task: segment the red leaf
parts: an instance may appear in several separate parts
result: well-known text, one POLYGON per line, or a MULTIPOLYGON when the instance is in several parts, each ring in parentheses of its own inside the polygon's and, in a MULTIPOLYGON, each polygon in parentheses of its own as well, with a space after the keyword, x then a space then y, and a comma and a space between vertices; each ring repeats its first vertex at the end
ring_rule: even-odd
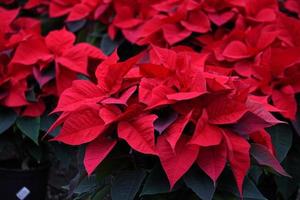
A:
POLYGON ((282 167, 279 162, 270 152, 266 147, 260 144, 252 144, 251 147, 251 155, 255 158, 257 162, 261 165, 269 166, 270 167, 280 174, 284 176, 286 176, 290 177, 290 176, 282 167))
POLYGON ((295 93, 292 87, 290 86, 286 86, 278 90, 273 90, 272 96, 272 100, 273 100, 275 106, 281 110, 281 114, 285 117, 289 119, 294 120, 296 116, 297 108, 297 103, 295 97, 295 93))
POLYGON ((60 29, 62 30, 56 30, 49 33, 45 39, 46 44, 49 49, 56 55, 60 55, 66 50, 72 47, 74 42, 75 42, 75 35, 71 32, 70 32, 65 29, 60 29))
POLYGON ((131 58, 123 62, 115 63, 114 65, 114 62, 116 62, 118 58, 113 54, 108 60, 107 62, 102 62, 98 67, 96 71, 96 75, 98 82, 99 87, 106 91, 107 92, 112 93, 112 94, 118 91, 121 87, 123 80, 124 77, 129 71, 137 62, 140 59, 141 55, 138 55, 131 58))
POLYGON ((185 136, 181 137, 177 144, 174 152, 168 141, 166 140, 165 136, 159 136, 157 143, 157 148, 159 155, 160 161, 162 165, 164 170, 166 173, 169 180, 170 185, 170 189, 172 189, 175 184, 189 169, 192 166, 196 159, 198 155, 199 148, 196 146, 187 144, 189 138, 185 136))
POLYGON ((211 146, 218 145, 221 143, 222 137, 222 131, 219 127, 211 125, 208 122, 208 117, 206 111, 204 110, 200 119, 198 120, 194 134, 190 142, 192 144, 193 144, 206 147, 211 146))
POLYGON ((183 117, 183 116, 176 120, 165 132, 165 138, 169 143, 174 152, 175 152, 175 148, 178 141, 180 137, 183 133, 184 129, 190 120, 190 119, 192 115, 192 110, 191 112, 187 114, 187 115, 183 117))
POLYGON ((86 109, 77 111, 78 112, 72 113, 71 113, 64 123, 64 124, 59 135, 53 139, 53 140, 62 142, 66 144, 73 145, 79 145, 90 142, 99 136, 105 129, 104 123, 102 119, 99 117, 97 109, 87 108, 86 109))
POLYGON ((42 38, 33 36, 32 37, 26 40, 21 42, 17 48, 13 58, 12 59, 11 63, 18 63, 26 65, 31 65, 35 64, 39 61, 50 61, 53 57, 48 50, 42 38))
POLYGON ((57 92, 60 96, 61 95, 63 91, 70 87, 71 87, 73 81, 76 80, 77 76, 77 73, 67 68, 61 66, 57 63, 55 67, 56 78, 56 82, 57 92))
POLYGON ((262 130, 255 132, 250 135, 251 140, 252 140, 256 143, 264 146, 268 149, 271 154, 275 155, 275 150, 273 146, 271 137, 269 133, 263 129, 262 130))
POLYGON ((115 104, 126 105, 127 107, 127 102, 129 99, 133 94, 136 91, 137 87, 138 86, 134 86, 128 89, 124 92, 122 94, 119 98, 110 97, 100 102, 103 104, 115 104))
POLYGON ((175 92, 174 91, 174 90, 152 79, 143 78, 140 83, 139 92, 139 99, 140 101, 148 106, 148 110, 154 108, 158 106, 165 105, 173 103, 173 101, 168 99, 167 100, 167 95, 175 92))
POLYGON ((193 32, 202 33, 208 32, 210 29, 210 22, 206 14, 201 11, 200 9, 196 9, 195 11, 190 12, 187 20, 185 21, 181 21, 181 24, 188 30, 193 32))
POLYGON ((225 142, 222 142, 222 143, 216 146, 204 147, 199 149, 199 153, 197 161, 198 166, 199 166, 215 183, 218 178, 222 172, 225 166, 227 157, 227 151, 226 147, 225 142))
POLYGON ((241 59, 250 57, 252 55, 248 52, 248 48, 245 44, 240 41, 233 41, 227 45, 223 52, 223 56, 234 59, 241 59))
POLYGON ((147 115, 143 116, 139 116, 136 118, 130 121, 123 121, 119 122, 118 127, 118 136, 123 139, 135 150, 145 154, 150 154, 155 155, 157 154, 155 150, 154 130, 154 126, 153 124, 157 117, 156 115, 147 115))
POLYGON ((210 20, 218 26, 221 26, 226 23, 234 17, 235 13, 232 11, 226 11, 222 13, 208 13, 208 16, 210 20))
POLYGON ((56 63, 60 64, 60 65, 65 67, 72 71, 80 73, 86 75, 88 75, 87 68, 87 64, 88 60, 86 55, 80 49, 76 48, 69 47, 68 49, 64 50, 63 54, 61 56, 57 56, 56 60, 55 58, 56 63))
POLYGON ((228 157, 231 168, 235 177, 239 192, 241 192, 240 193, 242 197, 243 185, 244 179, 250 167, 250 159, 249 152, 250 146, 248 142, 244 138, 233 133, 227 130, 226 130, 224 134, 224 137, 227 145, 228 151, 228 157))
POLYGON ((192 99, 197 97, 205 93, 206 92, 201 93, 203 92, 180 92, 176 93, 167 95, 167 97, 169 100, 173 100, 180 101, 192 99))
POLYGON ((11 87, 9 92, 8 90, 8 93, 2 103, 5 106, 10 107, 14 107, 23 106, 29 104, 26 99, 25 94, 26 89, 27 91, 27 85, 26 81, 20 81, 16 83, 14 83, 11 87))
POLYGON ((209 120, 210 123, 215 124, 228 124, 237 122, 247 111, 245 104, 234 99, 229 98, 222 96, 219 97, 211 101, 207 107, 207 111, 209 120))
POLYGON ((280 123, 282 122, 278 120, 270 113, 265 109, 269 107, 266 107, 263 102, 256 102, 252 100, 247 100, 246 104, 247 108, 249 111, 269 124, 275 125, 275 124, 280 123))
POLYGON ((77 80, 73 82, 72 86, 64 91, 61 96, 59 100, 58 104, 56 108, 53 112, 66 111, 72 111, 84 105, 90 105, 95 104, 104 98, 104 92, 90 81, 82 80, 77 80))
POLYGON ((44 112, 46 108, 44 102, 42 101, 40 101, 36 103, 32 103, 27 106, 26 107, 22 114, 22 116, 34 117, 38 117, 42 115, 44 112))
POLYGON ((173 45, 178 42, 183 40, 189 36, 192 32, 186 29, 180 25, 178 24, 164 24, 162 28, 165 40, 171 45, 173 45))
POLYGON ((95 169, 105 158, 110 152, 113 149, 117 142, 116 140, 112 140, 107 138, 103 136, 100 136, 87 145, 85 152, 84 161, 84 165, 88 175, 91 175, 92 173, 95 169))

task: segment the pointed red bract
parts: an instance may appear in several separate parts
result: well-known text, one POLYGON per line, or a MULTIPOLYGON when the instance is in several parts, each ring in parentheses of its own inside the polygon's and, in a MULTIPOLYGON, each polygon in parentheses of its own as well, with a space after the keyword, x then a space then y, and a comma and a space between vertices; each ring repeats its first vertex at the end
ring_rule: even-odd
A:
POLYGON ((157 144, 157 148, 159 155, 160 160, 164 170, 166 172, 170 185, 170 190, 174 187, 175 183, 186 173, 195 161, 198 155, 199 148, 195 145, 193 145, 187 144, 189 139, 188 137, 184 136, 181 137, 178 142, 175 148, 175 153, 169 143, 164 136, 160 136, 158 139, 157 144))
POLYGON ((268 166, 275 170, 278 173, 282 175, 290 177, 290 176, 282 167, 279 162, 275 157, 275 156, 270 153, 266 147, 260 144, 252 144, 251 147, 251 154, 261 166, 262 165, 268 166))
POLYGON ((197 159, 197 163, 200 168, 201 168, 215 183, 218 178, 222 172, 225 166, 227 159, 227 151, 226 146, 224 141, 220 144, 215 146, 205 147, 201 147, 199 150, 199 154, 197 159))
POLYGON ((71 88, 69 88, 63 92, 57 106, 55 110, 55 112, 64 111, 72 111, 77 109, 81 107, 82 106, 95 104, 105 97, 105 95, 104 91, 92 83, 88 81, 82 80, 76 80, 78 81, 74 81, 71 88))
POLYGON ((204 110, 200 119, 198 120, 193 137, 190 142, 192 144, 194 144, 205 147, 211 146, 218 145, 221 143, 222 137, 222 132, 221 128, 217 127, 218 126, 210 125, 208 122, 208 117, 206 111, 204 110))
POLYGON ((143 116, 140 116, 132 120, 128 121, 123 121, 119 122, 118 127, 118 136, 123 139, 135 150, 145 154, 149 154, 156 155, 154 133, 154 126, 153 124, 157 117, 156 115, 147 115, 143 116))
POLYGON ((96 168, 105 158, 110 152, 113 149, 117 142, 116 140, 109 139, 103 136, 100 136, 87 145, 85 152, 84 159, 84 165, 88 175, 91 175, 92 173, 96 168))
POLYGON ((78 111, 75 113, 71 113, 64 123, 64 125, 61 130, 60 134, 53 139, 53 140, 62 142, 66 144, 73 145, 78 145, 90 142, 94 140, 96 138, 105 130, 105 126, 104 123, 101 118, 99 118, 97 109, 92 108, 88 108, 83 110, 78 111))
POLYGON ((250 167, 250 157, 249 153, 250 147, 249 143, 243 138, 227 130, 226 130, 224 134, 224 137, 226 142, 228 154, 228 159, 236 181, 238 189, 242 197, 244 179, 250 167))
POLYGON ((189 112, 185 117, 182 117, 178 119, 166 130, 164 134, 165 134, 165 138, 169 143, 171 147, 174 151, 175 153, 176 145, 177 143, 181 135, 182 135, 185 128, 190 120, 192 113, 193 112, 189 112))

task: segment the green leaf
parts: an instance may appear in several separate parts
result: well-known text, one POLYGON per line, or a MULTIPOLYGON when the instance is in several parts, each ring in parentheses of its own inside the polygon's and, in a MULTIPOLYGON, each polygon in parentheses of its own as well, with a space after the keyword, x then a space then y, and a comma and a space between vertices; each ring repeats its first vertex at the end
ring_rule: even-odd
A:
POLYGON ((102 163, 96 169, 96 174, 97 180, 101 180, 110 175, 114 173, 114 171, 119 171, 126 168, 130 166, 131 164, 130 160, 126 157, 125 158, 113 159, 104 159, 102 163))
POLYGON ((286 169, 289 174, 293 177, 293 181, 294 179, 300 186, 300 172, 299 168, 300 164, 300 141, 298 138, 295 142, 295 143, 289 153, 286 159, 283 163, 284 168, 286 169))
MULTIPOLYGON (((49 113, 45 113, 45 114, 41 116, 40 123, 40 129, 45 132, 49 131, 48 130, 51 126, 56 120, 58 117, 59 116, 52 114, 53 115, 49 115, 49 113)), ((61 127, 62 126, 59 126, 57 127, 52 131, 47 134, 51 136, 53 137, 57 136, 59 134, 61 127)))
POLYGON ((211 200, 213 197, 215 190, 214 184, 212 180, 199 168, 195 166, 193 166, 184 176, 183 178, 185 183, 187 186, 188 187, 196 193, 198 197, 204 200, 211 200))
POLYGON ((102 183, 101 183, 98 181, 97 181, 96 177, 92 175, 93 176, 86 177, 81 181, 79 185, 75 188, 74 193, 77 194, 89 193, 94 191, 98 188, 104 184, 102 183))
POLYGON ((102 200, 109 194, 110 188, 109 186, 106 186, 103 188, 95 194, 92 198, 92 200, 102 200))
MULTIPOLYGON (((231 172, 228 170, 227 170, 222 173, 222 176, 218 186, 221 190, 229 192, 233 194, 237 197, 240 198, 240 195, 237 188, 232 172, 231 172)), ((257 188, 253 181, 249 180, 251 179, 247 177, 246 176, 243 185, 243 199, 260 200, 267 200, 261 193, 257 188)))
POLYGON ((278 185, 278 190, 284 199, 287 200, 296 192, 298 187, 294 180, 293 180, 290 178, 285 177, 281 176, 275 176, 275 180, 277 187, 278 185))
POLYGON ((285 158, 290 148, 291 148, 293 136, 293 132, 290 126, 286 124, 279 124, 268 129, 269 134, 270 133, 272 140, 276 150, 276 154, 279 161, 282 162, 285 158))
POLYGON ((0 134, 1 134, 11 127, 15 122, 17 118, 17 114, 14 110, 5 108, 1 108, 0 111, 0 134))
POLYGON ((87 24, 87 20, 80 20, 76 21, 66 22, 66 25, 69 31, 74 32, 76 32, 80 30, 87 24))
POLYGON ((257 166, 252 166, 249 171, 248 174, 248 175, 251 179, 252 181, 253 179, 254 183, 258 184, 260 177, 263 173, 263 169, 262 171, 261 167, 257 166))
POLYGON ((109 55, 116 49, 119 44, 119 42, 118 41, 114 41, 110 39, 110 37, 106 34, 104 34, 101 41, 100 46, 101 50, 107 55, 109 55))
POLYGON ((135 197, 146 175, 146 172, 142 170, 136 170, 134 171, 126 171, 119 174, 118 174, 113 183, 112 186, 111 192, 112 200, 133 200, 135 197))
POLYGON ((153 168, 146 180, 142 191, 140 195, 140 196, 147 195, 151 195, 165 193, 169 192, 169 183, 167 178, 160 165, 157 165, 157 166, 153 168))
POLYGON ((21 131, 24 134, 28 137, 38 145, 39 144, 38 140, 39 136, 40 122, 40 118, 38 117, 39 118, 26 117, 22 117, 17 119, 16 123, 18 127, 21 131))

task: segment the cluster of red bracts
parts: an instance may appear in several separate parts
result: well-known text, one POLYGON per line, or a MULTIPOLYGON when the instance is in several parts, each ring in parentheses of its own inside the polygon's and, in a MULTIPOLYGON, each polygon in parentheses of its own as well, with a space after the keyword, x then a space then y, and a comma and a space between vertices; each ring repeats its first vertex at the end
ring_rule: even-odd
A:
POLYGON ((0 104, 4 106, 13 108, 19 113, 24 116, 36 117, 44 113, 45 107, 43 99, 48 96, 52 95, 57 96, 65 89, 71 86, 72 81, 76 79, 77 74, 81 74, 88 75, 88 63, 89 59, 95 59, 99 62, 106 57, 100 50, 93 46, 86 43, 74 44, 75 40, 75 35, 65 30, 53 31, 49 33, 46 37, 41 36, 40 29, 40 21, 32 18, 24 17, 17 17, 21 9, 7 10, 0 8, 0 86, 0 104), (33 84, 30 84, 30 79, 35 79, 39 86, 38 93, 35 89, 33 84), (31 92, 35 95, 34 101, 28 101, 26 95, 31 92))
MULTIPOLYGON (((148 49, 125 61, 120 62, 116 52, 106 58, 97 48, 84 43, 74 44, 75 36, 66 30, 53 31, 43 38, 39 33, 39 22, 32 19, 16 18, 18 10, 0 10, 0 23, 0 40, 1 62, 1 89, 6 88, 0 97, 2 105, 13 107, 25 106, 28 110, 32 104, 24 100, 24 94, 28 87, 25 80, 32 75, 41 85, 41 97, 51 94, 60 95, 58 105, 54 112, 62 113, 50 130, 63 123, 61 133, 54 139, 70 145, 87 144, 84 162, 87 171, 90 175, 120 140, 125 140, 132 149, 141 153, 158 157, 168 177, 171 189, 195 162, 215 183, 227 163, 230 165, 241 193, 244 178, 250 166, 249 145, 254 144, 273 160, 273 169, 282 175, 287 175, 275 158, 276 153, 273 148, 271 139, 265 128, 283 122, 276 119, 270 112, 280 113, 285 119, 294 120, 297 109, 295 94, 300 91, 300 21, 279 11, 279 3, 275 0, 170 0, 166 1, 156 0, 29 0, 23 9, 34 9, 49 13, 50 17, 66 16, 67 22, 85 19, 98 20, 108 25, 108 34, 113 40, 119 30, 128 41, 138 45, 148 45, 148 49), (88 76, 89 59, 94 59, 99 64, 92 75, 96 81, 77 80, 72 83, 78 73, 88 76), (50 63, 54 63, 56 75, 54 85, 49 85, 51 78, 42 75, 43 70, 50 67, 50 63), (202 48, 200 52, 177 43, 187 41, 202 48), (228 24, 233 24, 233 28, 229 28, 228 24)), ((295 0, 287 0, 284 4, 285 8, 300 16, 300 4, 295 0)))

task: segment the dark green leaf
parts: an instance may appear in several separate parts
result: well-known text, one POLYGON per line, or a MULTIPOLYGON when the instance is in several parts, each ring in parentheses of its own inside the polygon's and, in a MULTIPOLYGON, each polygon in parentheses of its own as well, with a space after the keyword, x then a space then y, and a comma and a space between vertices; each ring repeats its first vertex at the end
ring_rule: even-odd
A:
POLYGON ((169 183, 167 178, 160 165, 157 165, 157 166, 153 168, 146 180, 142 191, 140 196, 147 195, 152 195, 156 194, 165 193, 169 192, 169 183))
POLYGON ((30 102, 38 102, 37 97, 36 99, 36 95, 34 91, 34 88, 30 88, 32 89, 27 90, 25 96, 26 94, 26 100, 30 102))
POLYGON ((293 178, 293 180, 295 180, 300 186, 300 172, 299 168, 300 164, 300 143, 299 139, 298 139, 293 146, 288 155, 286 159, 283 163, 283 165, 287 171, 293 178))
POLYGON ((260 176, 262 175, 263 171, 261 168, 262 167, 256 166, 252 166, 248 173, 248 175, 251 179, 252 180, 257 184, 259 181, 260 176))
MULTIPOLYGON (((292 124, 297 134, 300 136, 300 111, 299 108, 296 114, 296 119, 292 121, 292 124)), ((297 104, 300 105, 300 95, 298 95, 300 94, 296 95, 297 104)))
POLYGON ((40 118, 38 117, 39 118, 26 117, 22 117, 17 119, 16 123, 18 127, 21 131, 24 134, 37 144, 38 144, 39 133, 40 125, 40 118))
POLYGON ((275 176, 275 181, 279 191, 282 196, 285 200, 288 200, 297 190, 298 186, 296 182, 293 179, 281 176, 275 176))
MULTIPOLYGON (((46 133, 51 126, 56 120, 58 117, 59 116, 52 114, 53 115, 49 115, 49 113, 45 113, 42 117, 41 115, 40 129, 46 133)), ((57 136, 60 131, 61 127, 59 126, 57 127, 52 131, 47 134, 51 136, 53 137, 57 136)))
POLYGON ((114 171, 119 171, 126 168, 131 165, 131 163, 127 156, 123 158, 115 159, 104 159, 102 163, 96 169, 96 175, 98 180, 101 180, 105 178, 105 177, 110 175, 114 173, 114 171))
POLYGON ((96 193, 92 198, 92 200, 102 200, 109 194, 110 188, 109 186, 105 186, 104 188, 100 188, 102 189, 96 193))
POLYGON ((286 124, 279 124, 268 129, 268 133, 269 132, 272 138, 272 141, 275 147, 278 160, 281 162, 283 161, 287 154, 292 144, 293 132, 290 126, 286 124))
POLYGON ((146 172, 142 170, 136 170, 134 171, 126 171, 119 174, 118 174, 113 183, 112 186, 111 192, 112 200, 133 200, 135 197, 146 175, 146 172))
POLYGON ((12 126, 15 122, 17 118, 17 113, 11 109, 3 108, 1 108, 0 111, 0 134, 4 132, 12 126))
POLYGON ((102 185, 104 185, 99 182, 100 181, 97 181, 96 177, 92 175, 93 176, 86 177, 81 181, 79 185, 75 188, 74 193, 76 194, 80 194, 94 191, 102 185))
POLYGON ((103 35, 100 45, 101 50, 107 55, 109 55, 116 49, 119 44, 119 42, 118 41, 114 41, 110 39, 110 37, 106 34, 104 35, 103 35))
POLYGON ((183 178, 186 185, 196 193, 198 197, 204 200, 211 200, 213 197, 215 191, 215 187, 213 182, 199 167, 193 166, 184 176, 183 178))
POLYGON ((66 25, 69 31, 74 32, 76 32, 83 28, 86 24, 87 20, 79 20, 77 21, 67 22, 66 25))
MULTIPOLYGON (((233 173, 228 170, 226 170, 222 175, 221 179, 218 185, 218 188, 222 189, 221 190, 229 192, 233 194, 237 197, 239 198, 240 196, 234 179, 232 174, 233 173)), ((247 177, 246 176, 243 185, 243 197, 244 199, 261 200, 267 200, 261 193, 257 188, 255 184, 247 177)))

